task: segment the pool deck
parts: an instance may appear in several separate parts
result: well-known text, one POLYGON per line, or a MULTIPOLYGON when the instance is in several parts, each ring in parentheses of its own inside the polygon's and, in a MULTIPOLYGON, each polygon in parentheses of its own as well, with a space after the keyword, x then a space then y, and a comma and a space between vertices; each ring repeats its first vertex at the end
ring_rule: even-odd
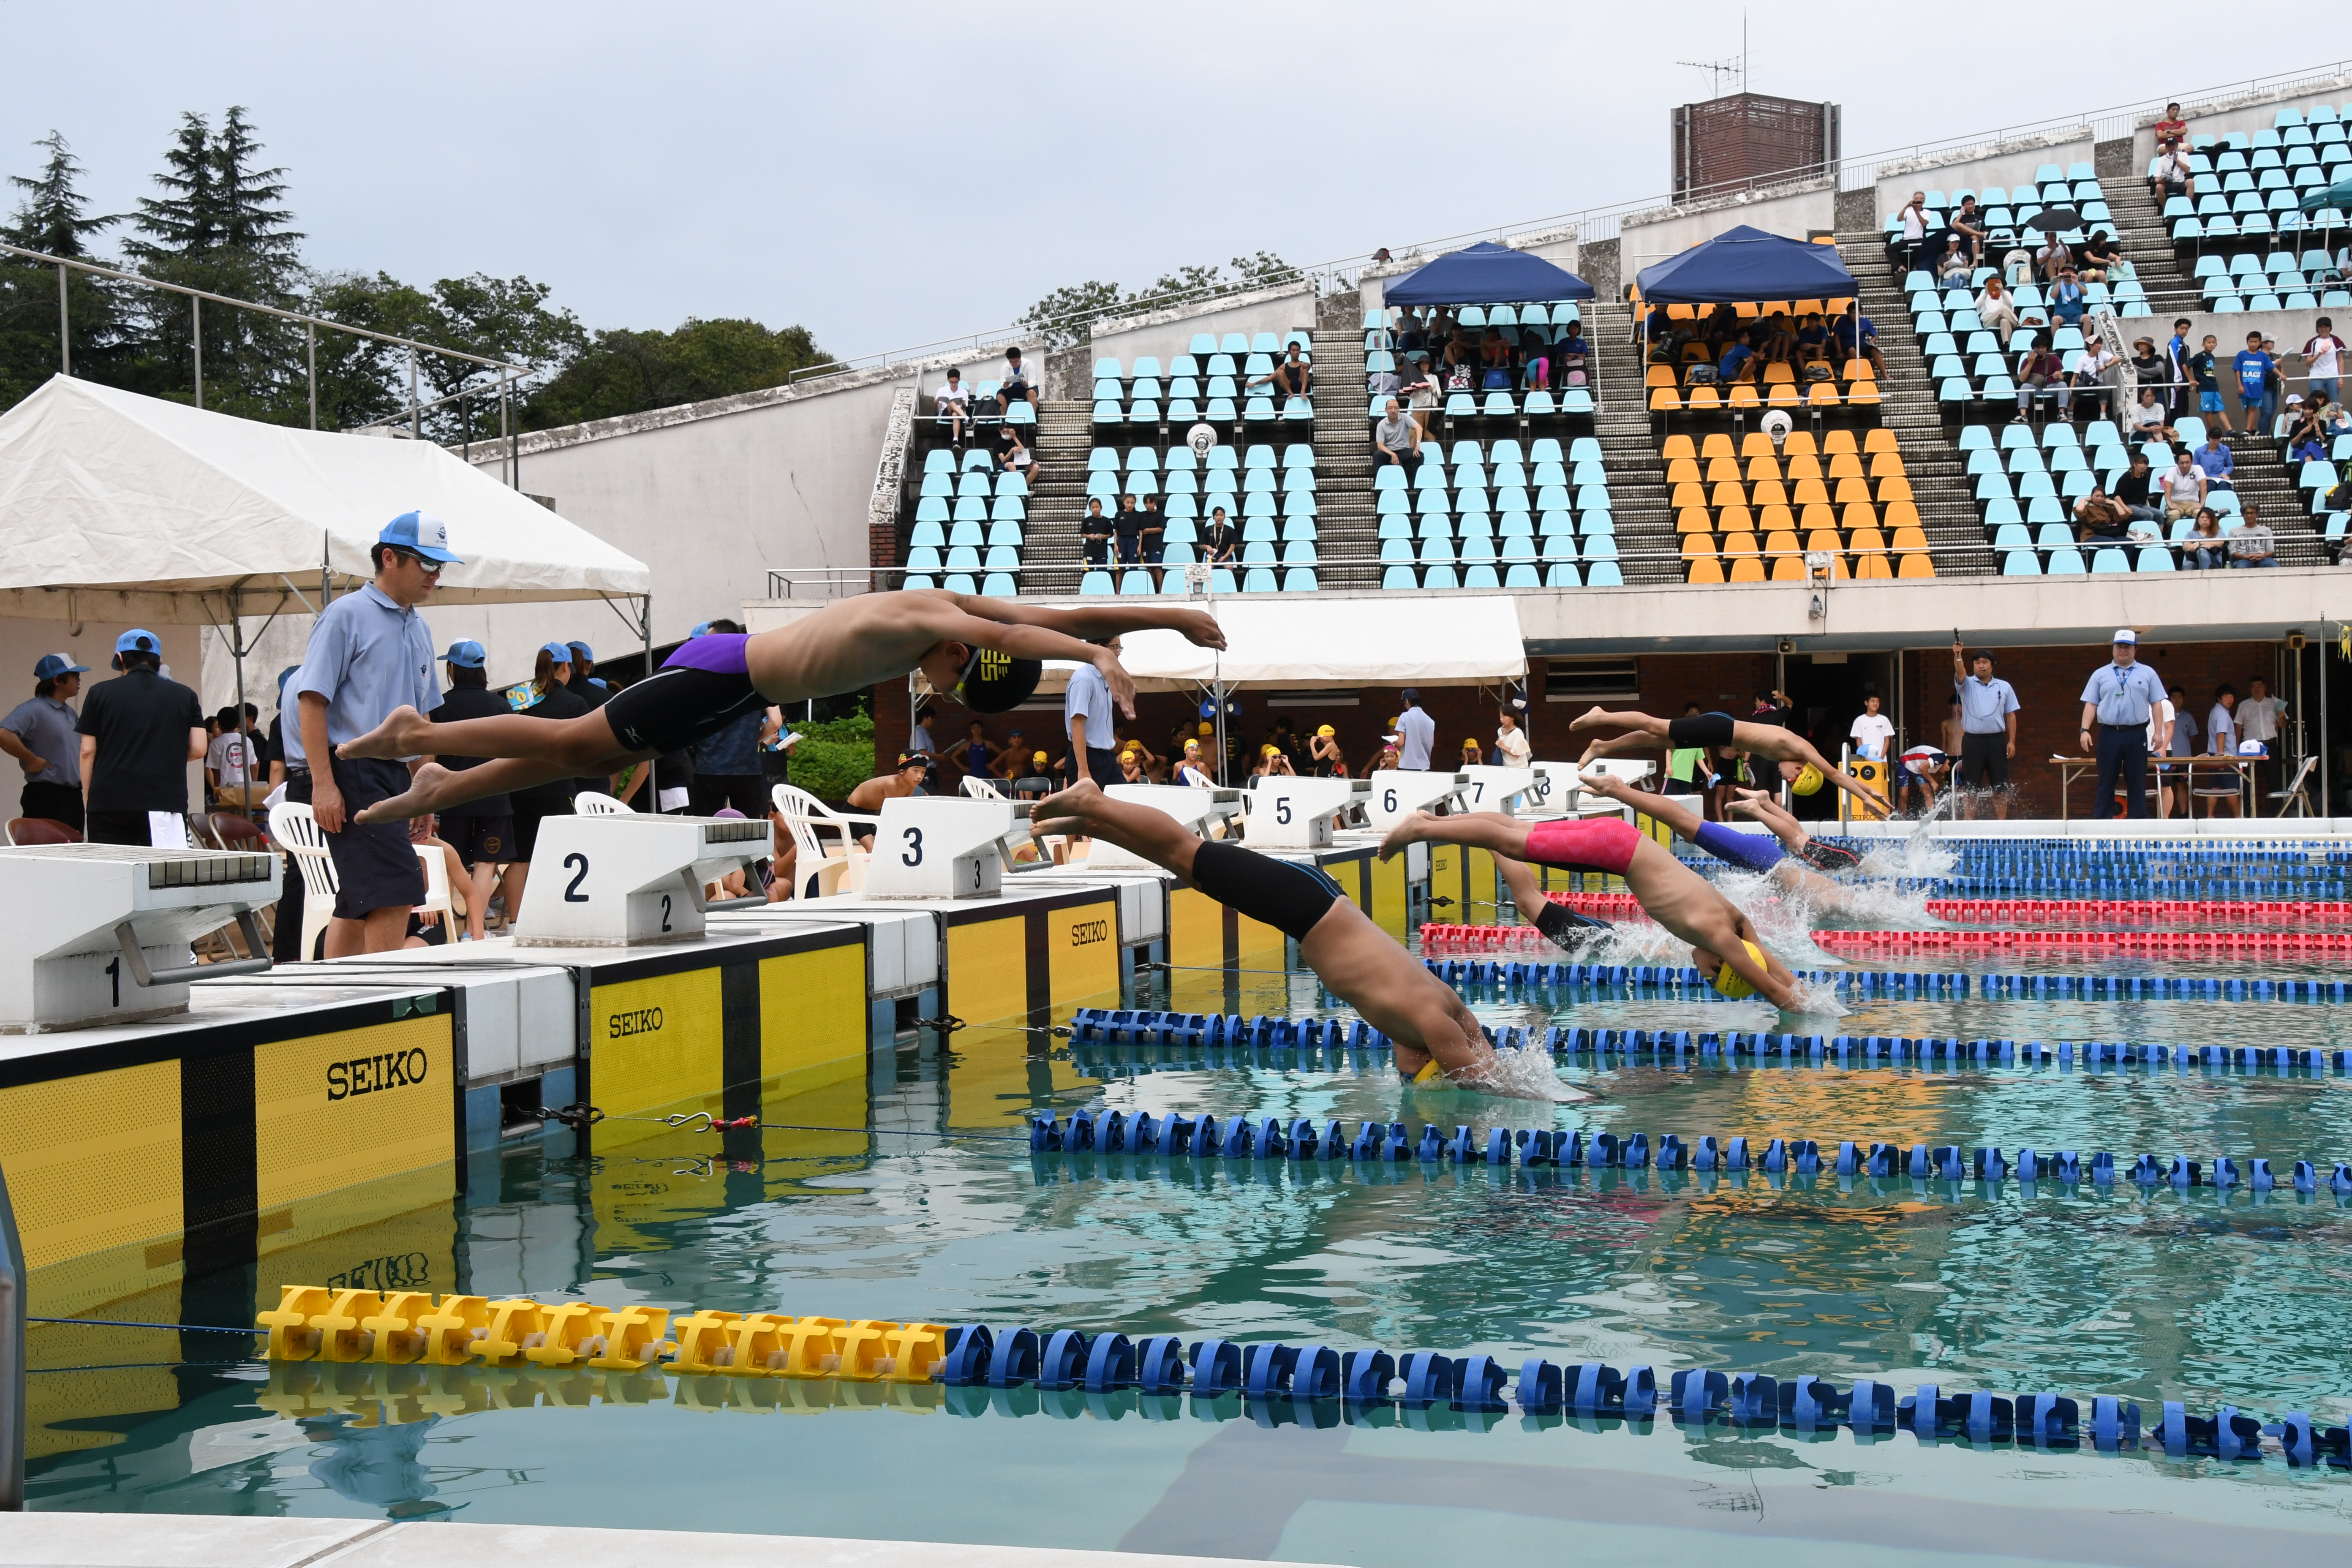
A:
POLYGON ((1172 1568, 1230 1563, 1226 1559, 1024 1547, 730 1533, 704 1533, 446 1522, 35 1511, 0 1515, 0 1562, 33 1568, 505 1568, 542 1551, 575 1568, 672 1568, 683 1552, 700 1568, 812 1568, 855 1564, 880 1568, 1172 1568))

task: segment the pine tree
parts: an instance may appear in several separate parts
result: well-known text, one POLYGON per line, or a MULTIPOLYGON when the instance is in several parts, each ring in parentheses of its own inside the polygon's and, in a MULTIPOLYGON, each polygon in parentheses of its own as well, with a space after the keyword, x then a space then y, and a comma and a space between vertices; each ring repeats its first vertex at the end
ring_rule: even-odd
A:
MULTIPOLYGON (((47 154, 37 176, 10 175, 9 182, 21 195, 13 220, 0 227, 0 242, 51 256, 96 260, 91 242, 116 219, 87 216, 88 202, 77 184, 83 169, 59 132, 34 142, 47 154)), ((11 406, 60 368, 58 274, 54 268, 10 258, 0 268, 0 408, 11 406)), ((89 274, 68 269, 66 275, 66 303, 74 374, 86 378, 111 379, 121 359, 121 305, 115 286, 89 274)))

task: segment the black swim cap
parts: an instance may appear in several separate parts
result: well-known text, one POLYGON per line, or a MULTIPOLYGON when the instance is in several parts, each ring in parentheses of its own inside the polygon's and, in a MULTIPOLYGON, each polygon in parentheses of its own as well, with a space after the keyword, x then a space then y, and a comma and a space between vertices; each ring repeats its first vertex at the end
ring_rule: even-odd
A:
POLYGON ((1829 872, 1837 872, 1852 869, 1861 865, 1860 858, 1850 850, 1810 837, 1801 852, 1801 858, 1819 869, 1829 872))
POLYGON ((996 650, 973 648, 956 693, 967 708, 976 712, 993 713, 1013 710, 1034 693, 1042 675, 1042 660, 1014 658, 996 650))

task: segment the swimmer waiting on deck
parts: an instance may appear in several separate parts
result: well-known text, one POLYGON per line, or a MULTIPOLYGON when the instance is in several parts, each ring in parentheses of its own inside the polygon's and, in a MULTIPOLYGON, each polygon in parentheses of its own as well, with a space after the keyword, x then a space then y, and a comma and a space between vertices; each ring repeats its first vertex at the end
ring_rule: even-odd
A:
POLYGON ((406 793, 372 805, 354 820, 374 822, 423 816, 459 802, 562 777, 616 772, 630 763, 683 749, 752 710, 867 689, 920 668, 935 691, 952 692, 973 712, 1004 712, 1034 692, 1045 658, 1069 659, 1097 667, 1126 716, 1133 718, 1134 686, 1114 651, 1093 641, 1147 627, 1173 629, 1199 647, 1224 648, 1224 636, 1206 611, 1175 606, 1117 605, 1062 611, 940 590, 910 590, 854 595, 771 632, 704 636, 681 644, 658 671, 584 716, 552 723, 517 714, 435 726, 409 707, 397 708, 380 727, 337 748, 342 757, 401 758, 438 752, 498 760, 456 773, 426 763, 406 793))
POLYGON ((1653 919, 1692 947, 1694 962, 1719 994, 1734 998, 1760 994, 1783 1010, 1800 1011, 1794 976, 1759 945, 1748 918, 1717 890, 1622 818, 1614 816, 1543 821, 1531 826, 1494 812, 1443 816, 1418 811, 1394 826, 1380 847, 1384 860, 1415 842, 1447 842, 1479 847, 1513 859, 1620 876, 1653 919))
POLYGON ((1729 747, 1770 760, 1816 770, 1821 779, 1835 784, 1878 811, 1887 810, 1886 800, 1864 784, 1827 762, 1812 745, 1795 731, 1781 727, 1738 721, 1719 710, 1667 720, 1634 711, 1609 712, 1597 705, 1570 723, 1572 731, 1615 727, 1631 732, 1590 744, 1580 761, 1664 745, 1672 749, 1729 747))
POLYGON ((1328 875, 1313 867, 1273 858, 1234 844, 1204 840, 1160 810, 1109 798, 1087 780, 1036 804, 1030 823, 1033 834, 1067 834, 1108 841, 1172 871, 1203 894, 1256 921, 1273 925, 1298 942, 1300 957, 1328 989, 1390 1039, 1397 1070, 1412 1083, 1431 1083, 1443 1077, 1469 1087, 1491 1087, 1495 1062, 1479 1022, 1459 997, 1348 900, 1328 875))

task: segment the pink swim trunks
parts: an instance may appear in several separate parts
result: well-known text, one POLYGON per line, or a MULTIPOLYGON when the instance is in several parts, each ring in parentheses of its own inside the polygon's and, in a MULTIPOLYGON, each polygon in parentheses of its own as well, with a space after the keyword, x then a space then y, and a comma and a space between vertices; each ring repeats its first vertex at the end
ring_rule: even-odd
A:
POLYGON ((1527 860, 1561 868, 1594 870, 1621 876, 1626 873, 1643 836, 1625 819, 1616 816, 1545 821, 1528 827, 1526 843, 1527 860))

